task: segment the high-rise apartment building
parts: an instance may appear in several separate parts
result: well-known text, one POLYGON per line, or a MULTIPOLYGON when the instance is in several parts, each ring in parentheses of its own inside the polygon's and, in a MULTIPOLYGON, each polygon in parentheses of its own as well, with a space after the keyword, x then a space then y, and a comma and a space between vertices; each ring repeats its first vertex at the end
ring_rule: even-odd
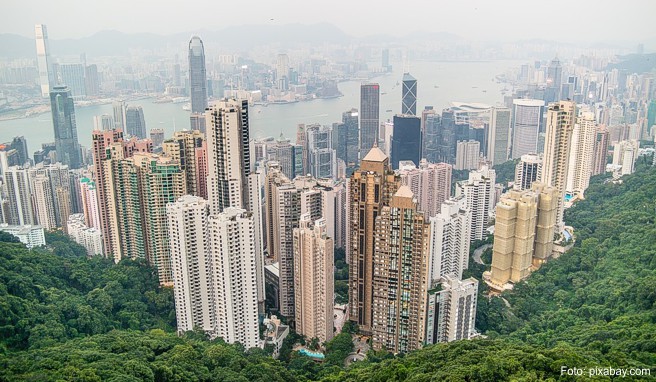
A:
POLYGON ((105 114, 101 115, 98 115, 94 116, 94 130, 107 131, 111 130, 115 128, 114 120, 112 116, 110 115, 105 114))
POLYGON ((37 223, 42 226, 46 230, 55 230, 57 227, 57 223, 55 217, 55 211, 54 202, 52 196, 52 191, 49 177, 45 174, 39 174, 31 178, 31 186, 33 202, 37 223))
POLYGON ((295 294, 295 327, 298 334, 311 338, 317 338, 321 344, 333 338, 334 290, 334 242, 326 233, 326 222, 323 218, 313 221, 309 213, 308 213, 301 216, 298 228, 293 229, 294 288, 295 294))
POLYGON ((232 207, 249 211, 249 217, 253 219, 256 268, 258 305, 263 313, 265 296, 264 285, 264 272, 262 216, 262 189, 260 172, 255 171, 251 153, 248 100, 225 99, 214 104, 207 110, 205 115, 208 129, 206 133, 207 145, 207 166, 208 170, 207 193, 212 216, 220 213, 228 207, 232 207))
POLYGON ((636 140, 622 140, 614 144, 613 155, 613 167, 620 170, 616 172, 621 176, 631 174, 634 172, 636 159, 637 159, 640 142, 636 140))
POLYGON ((19 226, 36 224, 36 220, 33 213, 33 206, 32 204, 29 174, 28 170, 17 166, 13 166, 4 171, 4 181, 6 188, 9 210, 7 222, 11 225, 19 226))
POLYGON ((402 81, 402 100, 401 115, 409 115, 416 116, 417 98, 417 80, 413 76, 408 73, 404 73, 402 81))
POLYGON ((496 172, 484 164, 479 170, 471 171, 467 180, 456 183, 456 197, 463 195, 466 201, 466 206, 471 214, 471 221, 470 237, 471 241, 476 240, 481 240, 485 238, 491 215, 494 213, 495 199, 496 192, 495 188, 496 172))
POLYGON ((191 113, 204 113, 208 105, 207 96, 207 82, 204 46, 202 40, 197 36, 192 36, 189 43, 188 55, 189 73, 189 87, 191 103, 191 113))
POLYGON ((428 279, 431 286, 440 282, 440 278, 446 275, 461 279, 463 270, 468 268, 468 264, 470 244, 470 213, 467 209, 465 198, 446 200, 441 206, 441 212, 435 216, 430 218, 430 231, 429 254, 428 279))
POLYGON ((454 169, 459 170, 472 170, 477 169, 479 164, 480 158, 480 142, 473 140, 467 141, 461 141, 457 142, 456 151, 456 161, 454 169))
POLYGON ((523 154, 520 161, 515 168, 515 175, 513 189, 520 191, 530 189, 533 182, 537 181, 542 168, 543 159, 541 154, 523 154))
POLYGON ((418 209, 424 213, 427 218, 437 215, 441 210, 441 204, 449 199, 451 191, 452 165, 445 163, 430 163, 422 159, 419 163, 419 168, 406 162, 401 162, 398 173, 400 176, 402 184, 409 186, 418 201, 418 209))
POLYGON ((378 140, 378 135, 380 112, 379 113, 380 103, 380 91, 378 83, 361 84, 360 97, 360 158, 364 157, 378 140))
POLYGON ((219 214, 209 215, 209 206, 205 200, 196 196, 186 195, 167 206, 167 214, 173 270, 177 326, 180 334, 198 327, 207 332, 211 338, 221 337, 228 343, 240 343, 247 349, 259 346, 258 305, 258 295, 255 244, 253 240, 254 230, 253 220, 245 210, 229 207, 219 214))
MULTIPOLYGON (((101 230, 100 215, 98 199, 98 191, 95 182, 88 178, 85 177, 80 179, 80 185, 81 201, 83 212, 84 222, 87 227, 101 230)), ((102 234, 101 239, 102 241, 102 234)))
POLYGON ((140 139, 147 139, 145 119, 142 106, 133 106, 131 105, 126 108, 125 117, 125 132, 127 135, 136 137, 140 139))
MULTIPOLYGON (((289 139, 285 139, 281 134, 280 138, 274 141, 267 142, 264 152, 264 156, 267 161, 274 161, 279 164, 283 173, 290 179, 294 179, 302 170, 302 167, 297 169, 297 160, 296 156, 297 152, 294 145, 292 145, 289 139)), ((302 153, 300 159, 302 161, 302 153)))
POLYGON ((512 158, 520 158, 522 155, 530 153, 538 153, 538 136, 542 129, 542 117, 545 104, 543 100, 527 99, 513 99, 512 126, 512 132, 513 136, 512 145, 512 158))
POLYGON ((337 175, 336 152, 333 147, 333 132, 331 128, 327 126, 315 125, 308 125, 306 129, 305 152, 307 152, 307 162, 306 167, 311 175, 317 178, 336 178, 337 175))
POLYGON ((594 160, 592 168, 592 175, 602 174, 606 172, 606 167, 608 160, 609 132, 607 128, 603 125, 598 125, 598 128, 596 132, 594 147, 594 160))
POLYGON ((428 285, 428 274, 429 256, 428 252, 429 226, 424 219, 424 215, 419 212, 411 190, 406 186, 400 186, 391 199, 388 205, 382 207, 374 220, 373 240, 374 248, 372 262, 373 275, 372 280, 372 347, 377 350, 386 349, 395 353, 403 353, 418 349, 423 346, 425 330, 425 313, 428 285))
POLYGON ((553 186, 559 191, 559 204, 557 216, 557 228, 559 233, 564 227, 563 217, 564 207, 564 197, 567 184, 570 154, 572 143, 572 133, 574 129, 576 114, 576 104, 572 101, 561 101, 548 106, 547 117, 546 134, 542 169, 540 182, 553 186))
POLYGON ((347 258, 349 262, 349 298, 350 320, 357 324, 361 332, 371 334, 373 319, 373 284, 374 270, 373 265, 375 254, 375 225, 377 216, 381 213, 383 207, 389 204, 392 197, 400 186, 400 178, 392 171, 388 157, 375 145, 362 160, 360 168, 354 172, 349 181, 348 190, 349 196, 348 235, 347 258))
POLYGON ((556 223, 558 191, 553 187, 535 181, 530 190, 518 191, 512 190, 501 198, 496 208, 496 214, 493 253, 490 281, 494 288, 503 289, 504 285, 509 282, 516 283, 527 277, 533 268, 537 268, 551 256, 556 223))
POLYGON ((66 225, 67 234, 72 237, 74 241, 83 246, 87 250, 87 254, 89 257, 94 256, 104 256, 103 247, 102 248, 103 243, 101 235, 101 231, 96 228, 88 227, 85 222, 85 218, 83 214, 73 214, 68 217, 66 225))
POLYGON ((583 195, 584 191, 588 188, 594 162, 594 149, 597 132, 594 113, 590 112, 582 112, 578 117, 572 133, 572 144, 570 152, 568 175, 565 191, 572 194, 578 194, 583 195))
POLYGON ((391 150, 391 164, 393 169, 399 169, 399 161, 413 161, 417 166, 421 158, 421 150, 422 146, 421 137, 421 119, 415 116, 407 115, 395 115, 393 118, 393 132, 391 150))
POLYGON ((165 140, 164 135, 164 131, 163 129, 155 128, 151 128, 150 131, 149 136, 150 134, 150 139, 152 142, 153 148, 161 148, 164 141, 165 140))
POLYGON ((56 83, 54 72, 51 66, 49 51, 48 35, 46 26, 42 24, 36 24, 35 27, 37 62, 41 92, 42 97, 48 97, 50 93, 50 90, 56 83))
POLYGON ((510 109, 501 107, 495 107, 491 109, 491 113, 487 143, 487 159, 491 162, 493 166, 502 163, 506 162, 509 158, 511 142, 510 128, 511 122, 511 113, 510 109))
POLYGON ((202 197, 207 199, 207 179, 208 175, 207 160, 207 148, 204 134, 197 130, 184 130, 174 132, 173 137, 162 142, 162 150, 163 154, 178 161, 182 170, 185 174, 186 190, 188 194, 202 197))
POLYGON ((57 159, 60 162, 67 165, 72 169, 76 169, 82 166, 82 162, 80 146, 78 141, 77 130, 75 115, 74 102, 69 89, 65 86, 54 86, 50 93, 51 109, 53 122, 57 159))
POLYGON ((441 343, 465 339, 470 339, 476 335, 475 327, 478 287, 478 281, 474 277, 465 280, 447 275, 428 292, 428 298, 426 324, 425 343, 430 344, 441 343))
POLYGON ((116 101, 112 103, 113 111, 113 116, 114 124, 115 128, 120 130, 125 131, 126 127, 126 112, 127 106, 124 101, 116 101))

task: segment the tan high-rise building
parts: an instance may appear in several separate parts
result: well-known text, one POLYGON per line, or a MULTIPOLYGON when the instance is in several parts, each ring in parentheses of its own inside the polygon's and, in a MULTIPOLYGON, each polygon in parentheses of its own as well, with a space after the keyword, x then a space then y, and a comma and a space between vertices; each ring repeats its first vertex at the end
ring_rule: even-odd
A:
POLYGON ((570 156, 570 152, 572 145, 572 136, 576 115, 576 104, 572 101, 561 101, 549 105, 547 113, 546 135, 545 139, 542 171, 539 181, 548 185, 555 187, 559 193, 558 199, 557 228, 559 233, 564 227, 563 217, 564 207, 564 199, 567 183, 570 156))
POLYGON ((174 132, 173 137, 162 142, 162 151, 164 155, 179 161, 181 168, 185 173, 187 193, 207 199, 207 178, 208 174, 205 135, 197 130, 185 130, 174 132))
POLYGON ((452 165, 445 163, 430 163, 425 160, 421 160, 418 169, 414 165, 406 166, 403 160, 398 172, 401 177, 402 184, 406 185, 410 188, 417 199, 420 211, 424 212, 427 218, 435 216, 441 212, 441 204, 450 198, 451 189, 452 165))
POLYGON ((595 115, 591 112, 582 112, 578 117, 572 133, 572 146, 570 152, 568 175, 566 188, 566 192, 573 194, 578 194, 583 195, 584 191, 588 188, 594 160, 594 151, 597 129, 595 121, 595 115))
POLYGON ((388 206, 392 198, 400 186, 400 177, 394 174, 391 168, 389 158, 375 145, 362 160, 360 169, 356 170, 350 179, 348 188, 349 196, 348 236, 347 256, 349 263, 349 299, 350 319, 358 325, 361 332, 372 334, 373 312, 373 287, 375 246, 374 239, 376 217, 380 214, 384 206, 388 206))
POLYGON ((32 196, 35 215, 38 224, 42 226, 46 230, 53 230, 57 228, 55 213, 55 209, 52 194, 50 179, 46 174, 38 174, 31 179, 32 187, 32 196))
POLYGON ((491 283, 501 288, 508 282, 517 283, 529 275, 533 266, 539 267, 551 254, 557 209, 557 201, 558 191, 553 187, 547 186, 541 183, 534 182, 531 190, 518 191, 512 190, 503 196, 497 205, 496 214, 493 253, 491 272, 491 283))
POLYGON ((425 328, 427 292, 429 284, 429 244, 430 226, 425 220, 423 213, 417 210, 417 205, 411 190, 406 186, 401 186, 394 195, 388 206, 383 206, 375 220, 373 266, 372 345, 375 350, 386 349, 395 353, 412 351, 421 348, 424 340, 425 328))
POLYGON ((332 238, 328 237, 326 233, 326 223, 325 219, 312 220, 309 214, 304 214, 300 220, 300 227, 293 229, 294 270, 295 312, 295 324, 296 332, 309 338, 316 338, 322 343, 329 340, 333 337, 334 268, 334 246, 332 238))

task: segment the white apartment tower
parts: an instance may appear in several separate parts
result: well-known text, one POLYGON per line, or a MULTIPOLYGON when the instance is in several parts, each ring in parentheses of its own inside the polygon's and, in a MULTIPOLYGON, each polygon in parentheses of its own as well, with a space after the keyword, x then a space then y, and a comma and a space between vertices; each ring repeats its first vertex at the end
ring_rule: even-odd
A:
POLYGON ((441 212, 437 215, 430 218, 429 261, 429 278, 431 286, 438 283, 441 277, 447 275, 461 279, 463 270, 468 268, 468 264, 470 244, 470 213, 466 207, 466 200, 462 198, 449 200, 443 202, 441 212))
POLYGON ((520 162, 516 165, 513 189, 518 191, 530 189, 533 182, 537 181, 542 168, 542 163, 543 159, 541 154, 536 154, 533 153, 522 155, 520 162))
POLYGON ((549 105, 547 116, 546 134, 544 152, 542 171, 539 181, 546 184, 555 187, 559 194, 558 199, 557 224, 558 232, 562 231, 564 224, 563 220, 564 204, 564 197, 567 184, 572 136, 576 114, 576 104, 572 101, 561 101, 549 105))
POLYGON ((476 335, 475 322, 477 303, 478 281, 473 278, 463 280, 447 275, 441 279, 441 284, 429 292, 427 310, 425 343, 430 344, 448 342, 465 339, 470 339, 476 335))
POLYGON ((454 169, 459 170, 472 170, 478 168, 480 153, 480 142, 473 140, 467 141, 461 141, 457 142, 456 155, 456 163, 454 169))
POLYGON ((594 113, 585 111, 580 114, 574 127, 572 134, 572 146, 570 152, 568 175, 566 188, 566 192, 571 193, 583 194, 588 187, 593 168, 597 130, 594 113))
POLYGON ((485 164, 478 170, 470 171, 468 180, 456 183, 456 197, 464 196, 466 203, 466 208, 470 211, 471 215, 470 224, 471 222, 470 240, 481 240, 486 236, 486 232, 490 218, 494 211, 496 193, 495 190, 495 183, 496 177, 495 170, 491 169, 485 164))

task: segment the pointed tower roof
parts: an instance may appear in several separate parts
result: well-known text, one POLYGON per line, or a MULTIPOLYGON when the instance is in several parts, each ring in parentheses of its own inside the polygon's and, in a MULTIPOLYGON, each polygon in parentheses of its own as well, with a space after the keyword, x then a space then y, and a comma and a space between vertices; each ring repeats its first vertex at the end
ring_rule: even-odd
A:
POLYGON ((363 159, 363 161, 382 162, 389 158, 387 156, 380 148, 379 149, 376 143, 375 142, 372 148, 363 159))
POLYGON ((408 198, 412 198, 415 196, 414 195, 411 189, 406 185, 401 185, 395 194, 394 196, 408 198))

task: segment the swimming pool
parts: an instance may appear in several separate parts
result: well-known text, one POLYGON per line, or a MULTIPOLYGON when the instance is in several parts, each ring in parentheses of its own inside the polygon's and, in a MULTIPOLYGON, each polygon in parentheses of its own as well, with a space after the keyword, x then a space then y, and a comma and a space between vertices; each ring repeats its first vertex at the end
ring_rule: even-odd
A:
POLYGON ((312 352, 304 348, 299 350, 299 353, 310 357, 312 358, 323 359, 325 358, 325 355, 322 353, 316 352, 312 352))

